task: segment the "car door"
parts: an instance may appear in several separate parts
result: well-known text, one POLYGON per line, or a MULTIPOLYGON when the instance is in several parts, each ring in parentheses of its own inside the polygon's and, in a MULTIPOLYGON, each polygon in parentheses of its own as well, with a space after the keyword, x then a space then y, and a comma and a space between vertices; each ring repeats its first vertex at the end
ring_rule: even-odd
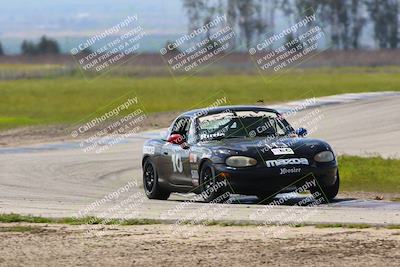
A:
MULTIPOLYGON (((191 185, 191 175, 189 157, 190 151, 189 147, 184 146, 170 143, 166 142, 161 149, 161 155, 160 164, 161 168, 160 175, 171 183, 177 185, 191 185)), ((188 130, 190 126, 190 121, 191 121, 189 117, 179 117, 173 124, 170 128, 169 135, 173 134, 178 133, 187 138, 188 134, 188 130)))
POLYGON ((182 146, 173 144, 170 150, 171 151, 170 158, 172 166, 172 170, 171 179, 172 183, 179 185, 191 185, 190 167, 189 156, 190 150, 187 148, 182 148, 182 146))

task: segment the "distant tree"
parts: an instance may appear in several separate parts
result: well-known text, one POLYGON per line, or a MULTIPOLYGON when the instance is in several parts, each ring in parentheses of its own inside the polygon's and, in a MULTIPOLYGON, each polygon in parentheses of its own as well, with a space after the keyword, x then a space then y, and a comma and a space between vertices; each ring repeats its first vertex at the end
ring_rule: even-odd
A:
POLYGON ((351 47, 354 49, 358 49, 362 30, 367 20, 362 11, 361 12, 362 6, 362 0, 351 0, 351 9, 350 7, 351 13, 351 23, 352 27, 350 37, 351 41, 351 47))
POLYGON ((33 42, 25 40, 24 39, 21 45, 21 51, 23 55, 36 55, 38 51, 37 52, 36 46, 33 42))
POLYGON ((54 39, 49 39, 45 36, 42 36, 37 46, 38 53, 41 54, 58 54, 60 53, 60 49, 58 44, 57 41, 53 40, 54 39))
POLYGON ((260 18, 261 14, 258 12, 260 9, 259 3, 253 0, 247 1, 236 1, 236 7, 239 18, 237 23, 240 30, 240 33, 245 43, 246 48, 248 49, 250 48, 255 35, 263 31, 265 26, 263 22, 260 18))
POLYGON ((317 21, 310 23, 288 38, 293 38, 312 27, 318 25, 323 28, 330 47, 343 50, 350 49, 358 49, 364 45, 360 43, 365 39, 363 32, 367 27, 373 26, 373 36, 367 36, 374 40, 378 48, 400 48, 400 0, 182 0, 184 9, 189 21, 189 31, 200 27, 212 20, 218 15, 227 14, 227 24, 232 27, 237 35, 232 41, 234 45, 240 45, 248 48, 261 41, 275 32, 275 14, 284 14, 278 21, 285 20, 287 24, 292 25, 301 19, 314 13, 317 15, 317 21))
POLYGON ((292 33, 286 36, 286 38, 285 49, 289 51, 289 50, 293 49, 297 52, 303 51, 304 48, 302 43, 299 42, 297 38, 296 39, 292 33))
MULTIPOLYGON (((272 30, 276 5, 275 1, 271 0, 220 0, 216 1, 200 0, 183 0, 183 6, 189 20, 189 32, 204 25, 216 18, 216 16, 227 15, 227 24, 238 31, 239 38, 232 38, 231 42, 233 46, 237 40, 239 42, 235 44, 242 45, 247 48, 251 47, 251 44, 260 38, 266 32, 272 33, 273 29, 272 30)), ((206 39, 210 39, 210 32, 207 32, 206 39)))
POLYGON ((213 9, 207 6, 207 1, 201 0, 183 0, 183 6, 186 11, 187 15, 189 19, 189 31, 191 31, 203 25, 204 21, 204 16, 209 16, 213 9))
POLYGON ((21 48, 22 54, 27 55, 49 54, 58 54, 60 53, 60 49, 58 44, 55 40, 49 39, 45 36, 43 36, 37 44, 34 43, 30 41, 24 40, 21 45, 21 48))
POLYGON ((297 8, 301 7, 303 3, 308 2, 308 6, 311 6, 316 12, 324 27, 330 35, 330 45, 335 49, 358 49, 362 31, 366 23, 364 0, 337 0, 333 1, 329 0, 318 1, 310 0, 299 0, 297 8))
POLYGON ((167 51, 169 53, 177 54, 181 53, 180 49, 173 44, 174 43, 168 40, 165 45, 164 47, 167 51))
MULTIPOLYGON (((317 15, 316 13, 320 5, 320 1, 314 0, 297 0, 293 1, 287 0, 283 0, 281 3, 282 10, 289 16, 289 24, 292 25, 297 22, 303 20, 306 16, 308 17, 313 15, 317 15), (293 17, 293 19, 290 18, 293 17)), ((305 42, 300 43, 297 38, 298 36, 314 27, 316 25, 318 25, 318 23, 310 21, 303 29, 299 29, 296 33, 292 33, 286 36, 286 44, 287 44, 286 48, 289 49, 296 48, 297 51, 303 51, 305 45, 311 46, 305 42)))
POLYGON ((237 44, 241 45, 247 48, 252 47, 254 43, 261 41, 266 33, 271 34, 273 33, 274 21, 275 12, 278 4, 277 1, 267 0, 227 0, 226 9, 226 13, 228 18, 228 22, 238 33, 237 44))
POLYGON ((348 0, 344 0, 330 1, 323 1, 323 6, 322 8, 323 12, 323 16, 322 16, 325 21, 329 25, 330 31, 330 40, 332 48, 337 49, 346 49, 349 41, 347 37, 349 34, 349 9, 347 5, 348 0))
POLYGON ((366 5, 372 21, 374 26, 374 36, 377 43, 380 48, 397 48, 399 41, 399 34, 398 30, 399 26, 399 17, 400 5, 398 0, 365 0, 366 5))
POLYGON ((86 55, 88 55, 93 53, 92 49, 89 47, 84 48, 83 51, 82 49, 80 53, 86 55))
POLYGON ((0 44, 0 56, 3 55, 4 55, 4 52, 1 41, 0 44))

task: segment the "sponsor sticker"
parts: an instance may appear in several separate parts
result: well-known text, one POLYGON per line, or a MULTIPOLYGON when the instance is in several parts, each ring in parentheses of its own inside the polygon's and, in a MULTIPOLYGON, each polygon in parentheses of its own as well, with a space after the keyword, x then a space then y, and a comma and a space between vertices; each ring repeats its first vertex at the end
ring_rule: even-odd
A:
POLYGON ((269 167, 275 167, 289 165, 309 165, 309 163, 307 159, 305 158, 292 158, 288 159, 284 159, 268 160, 266 162, 266 166, 269 167))
POLYGON ((197 154, 190 153, 192 154, 189 155, 189 159, 190 163, 196 163, 197 161, 197 154))
POLYGON ((155 147, 151 146, 145 146, 147 145, 143 146, 143 154, 147 154, 154 155, 155 151, 155 147))
POLYGON ((299 173, 301 172, 301 168, 298 168, 295 167, 291 168, 281 168, 280 171, 280 175, 290 174, 295 173, 299 173))
POLYGON ((209 153, 203 153, 202 156, 202 158, 210 158, 211 156, 211 154, 209 153))
POLYGON ((191 174, 192 178, 197 179, 199 178, 199 175, 197 170, 191 170, 191 174))
POLYGON ((225 133, 221 132, 216 132, 218 133, 206 134, 200 134, 200 139, 203 140, 212 139, 218 137, 224 137, 225 135, 225 133))
POLYGON ((271 151, 272 151, 274 155, 283 155, 294 154, 294 152, 291 148, 285 147, 282 147, 278 148, 272 148, 271 151))

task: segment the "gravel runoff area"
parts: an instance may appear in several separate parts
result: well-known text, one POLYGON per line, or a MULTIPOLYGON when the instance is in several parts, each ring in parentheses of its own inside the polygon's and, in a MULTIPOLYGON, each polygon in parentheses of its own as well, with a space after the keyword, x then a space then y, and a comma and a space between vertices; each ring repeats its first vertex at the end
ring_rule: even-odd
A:
POLYGON ((0 225, 0 266, 95 266, 99 265, 110 266, 241 266, 291 266, 300 264, 310 266, 397 266, 400 261, 400 230, 377 228, 358 229, 346 228, 329 228, 272 226, 262 229, 252 226, 189 226, 171 235, 173 225, 106 226, 92 229, 89 225, 78 225, 9 223, 0 225))

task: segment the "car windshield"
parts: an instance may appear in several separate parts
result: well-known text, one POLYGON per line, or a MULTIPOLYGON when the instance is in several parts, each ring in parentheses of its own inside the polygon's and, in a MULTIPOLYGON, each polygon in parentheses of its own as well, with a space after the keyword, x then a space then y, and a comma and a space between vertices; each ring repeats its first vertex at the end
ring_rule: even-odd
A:
POLYGON ((230 138, 249 137, 253 137, 280 136, 288 134, 292 129, 290 125, 277 113, 264 111, 230 111, 227 112, 209 115, 198 118, 198 132, 200 140, 212 140, 230 138))

